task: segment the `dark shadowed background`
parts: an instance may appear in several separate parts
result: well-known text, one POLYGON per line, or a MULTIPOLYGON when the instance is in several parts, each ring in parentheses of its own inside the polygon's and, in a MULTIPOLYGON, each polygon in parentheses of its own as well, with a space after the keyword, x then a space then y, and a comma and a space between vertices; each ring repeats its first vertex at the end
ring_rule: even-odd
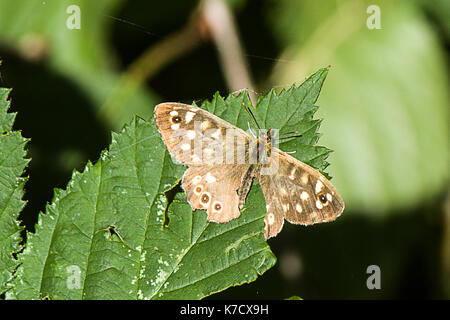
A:
POLYGON ((18 112, 15 127, 32 140, 28 145, 30 161, 25 197, 28 202, 20 217, 27 229, 33 232, 38 214, 52 198, 54 187, 64 188, 74 168, 81 171, 88 160, 95 161, 110 142, 110 131, 119 129, 136 114, 149 119, 156 104, 163 101, 198 102, 210 98, 217 90, 223 95, 248 87, 254 99, 273 88, 279 90, 300 83, 319 68, 332 66, 318 101, 320 107, 317 117, 323 118, 320 144, 332 149, 328 171, 346 203, 346 211, 336 222, 308 227, 285 224, 283 231, 268 242, 278 259, 277 265, 252 283, 230 289, 209 298, 283 299, 295 295, 308 299, 347 299, 450 298, 449 91, 449 85, 450 3, 444 0, 426 1, 376 1, 346 0, 339 1, 285 0, 126 1, 122 0, 72 1, 0 0, 0 86, 12 88, 12 111, 18 112), (381 273, 381 289, 369 290, 367 267, 378 265, 381 273), (74 17, 77 13, 70 5, 78 5, 80 21, 79 28, 74 17))

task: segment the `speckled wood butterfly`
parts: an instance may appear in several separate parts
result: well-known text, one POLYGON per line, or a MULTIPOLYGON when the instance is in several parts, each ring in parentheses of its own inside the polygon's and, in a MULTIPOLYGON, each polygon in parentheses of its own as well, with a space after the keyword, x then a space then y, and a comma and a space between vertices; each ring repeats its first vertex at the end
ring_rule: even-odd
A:
POLYGON ((202 109, 189 105, 178 103, 162 103, 155 107, 155 122, 164 142, 174 160, 188 166, 182 180, 182 186, 186 193, 187 200, 193 209, 207 209, 208 221, 224 223, 238 217, 254 178, 258 179, 264 195, 267 209, 264 232, 265 239, 276 236, 282 228, 285 219, 292 223, 307 225, 335 220, 344 210, 344 202, 332 184, 319 172, 274 146, 277 131, 272 129, 263 132, 257 136, 241 129, 202 109))

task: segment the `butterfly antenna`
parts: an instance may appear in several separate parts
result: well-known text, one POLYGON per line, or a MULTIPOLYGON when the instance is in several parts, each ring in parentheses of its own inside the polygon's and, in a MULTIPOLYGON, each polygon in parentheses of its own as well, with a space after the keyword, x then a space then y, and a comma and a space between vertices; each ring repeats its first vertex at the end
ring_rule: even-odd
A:
POLYGON ((257 122, 255 117, 251 110, 247 107, 245 103, 242 103, 245 109, 249 114, 250 115, 252 120, 258 129, 261 129, 258 123, 257 122))
POLYGON ((302 134, 298 134, 298 131, 290 131, 292 132, 287 132, 282 134, 282 138, 281 136, 280 139, 287 139, 294 138, 298 138, 303 136, 302 134), (291 135, 292 134, 294 135, 291 135), (287 136, 288 135, 290 136, 287 136))
POLYGON ((256 135, 250 126, 250 124, 248 121, 248 129, 252 135, 252 136, 256 138, 256 135))

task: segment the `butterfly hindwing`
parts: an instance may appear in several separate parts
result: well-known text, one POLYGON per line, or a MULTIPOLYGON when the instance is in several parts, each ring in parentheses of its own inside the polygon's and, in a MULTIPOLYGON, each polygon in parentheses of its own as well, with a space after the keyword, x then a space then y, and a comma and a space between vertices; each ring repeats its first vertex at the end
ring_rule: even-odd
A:
POLYGON ((237 192, 250 165, 236 165, 208 166, 204 166, 193 166, 188 168, 183 178, 182 186, 186 193, 186 197, 188 201, 193 209, 206 209, 208 216, 207 220, 222 223, 224 223, 240 216, 239 203, 239 197, 237 192))

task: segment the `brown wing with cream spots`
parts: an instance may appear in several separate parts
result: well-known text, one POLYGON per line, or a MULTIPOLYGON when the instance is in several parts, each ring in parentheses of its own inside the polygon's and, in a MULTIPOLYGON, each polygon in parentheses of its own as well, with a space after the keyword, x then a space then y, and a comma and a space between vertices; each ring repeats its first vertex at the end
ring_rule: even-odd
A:
POLYGON ((259 181, 266 200, 265 237, 267 239, 276 235, 280 232, 284 222, 284 218, 292 223, 299 224, 308 225, 316 223, 333 221, 341 214, 344 209, 344 202, 332 184, 321 174, 311 167, 280 150, 274 148, 271 159, 271 165, 278 168, 273 174, 269 175, 258 174, 257 177, 259 181))
POLYGON ((183 177, 182 186, 186 193, 186 198, 193 209, 206 209, 208 215, 207 220, 222 223, 227 222, 240 216, 238 190, 250 166, 248 165, 235 165, 205 166, 193 166, 188 168, 183 177))
POLYGON ((164 142, 172 157, 177 161, 188 166, 195 165, 206 165, 230 163, 234 158, 235 152, 237 159, 242 159, 246 156, 238 153, 248 152, 244 146, 255 139, 241 129, 236 127, 203 109, 190 105, 178 103, 163 103, 155 106, 155 122, 164 142), (234 142, 230 143, 225 139, 233 139, 234 142))

